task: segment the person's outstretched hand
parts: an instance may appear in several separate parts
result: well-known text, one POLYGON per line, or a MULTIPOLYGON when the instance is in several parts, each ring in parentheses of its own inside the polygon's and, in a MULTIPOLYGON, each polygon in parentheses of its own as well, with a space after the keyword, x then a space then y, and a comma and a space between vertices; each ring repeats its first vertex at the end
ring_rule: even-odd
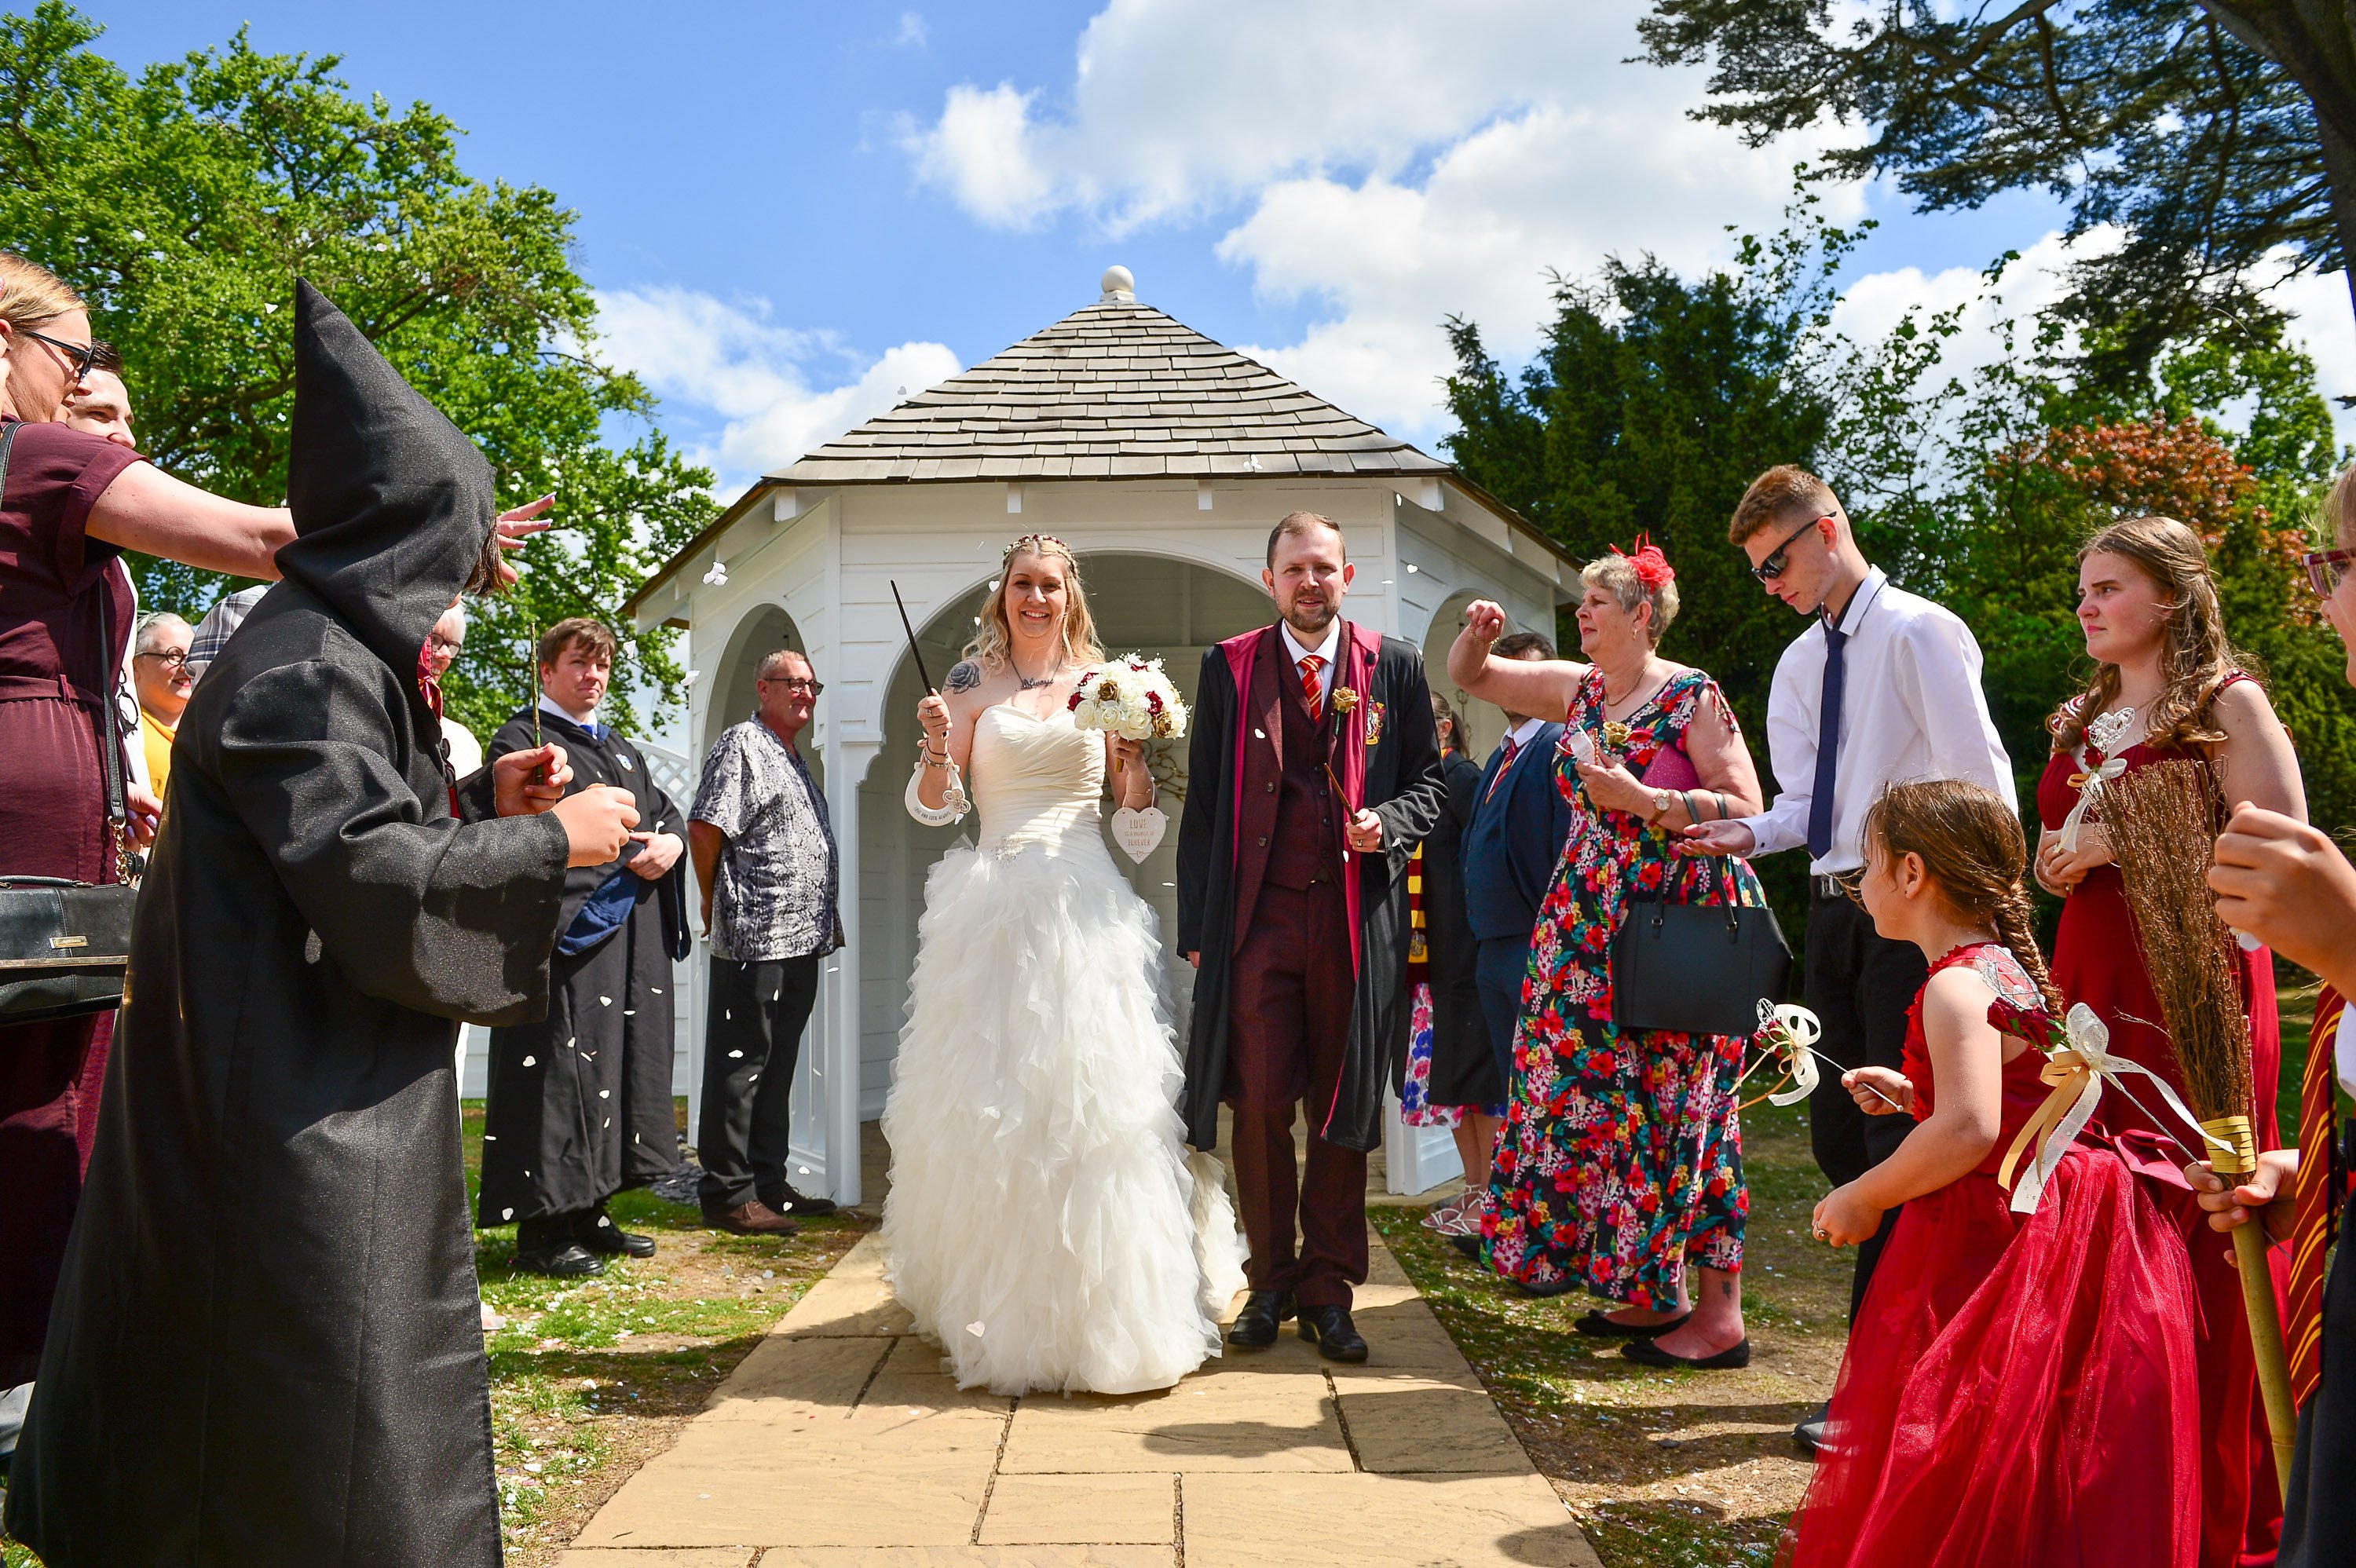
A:
POLYGON ((566 752, 561 745, 552 742, 533 749, 505 753, 492 762, 495 812, 501 816, 531 815, 548 811, 563 799, 573 776, 566 752))
POLYGON ((2217 897, 2216 912, 2230 928, 2253 937, 2345 989, 2356 971, 2356 869, 2324 833, 2297 819, 2245 803, 2239 804, 2217 840, 2206 881, 2217 897))
POLYGON ((1682 853, 1711 856, 1747 855, 1756 847, 1756 837, 1751 828, 1738 820, 1714 820, 1688 825, 1674 847, 1682 853))
POLYGON ((617 859, 639 819, 631 793, 610 785, 595 784, 564 799, 552 809, 567 832, 569 846, 568 867, 603 866, 617 859))
POLYGON ((533 537, 552 526, 550 522, 538 520, 552 505, 556 496, 551 493, 499 515, 496 524, 503 553, 497 568, 501 587, 511 586, 521 575, 506 559, 506 552, 522 549, 533 537))

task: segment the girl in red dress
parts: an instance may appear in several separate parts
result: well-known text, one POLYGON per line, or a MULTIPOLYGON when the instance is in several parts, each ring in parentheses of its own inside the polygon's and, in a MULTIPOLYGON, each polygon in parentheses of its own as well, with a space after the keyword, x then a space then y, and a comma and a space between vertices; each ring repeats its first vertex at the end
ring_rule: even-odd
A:
POLYGON ((1842 1079, 1868 1112, 1912 1114, 1918 1125, 1888 1160, 1819 1202, 1815 1233, 1841 1245, 1872 1237, 1889 1208, 1904 1206, 1850 1336, 1815 1476, 1781 1557, 1794 1568, 2190 1568, 2198 1549, 2200 1435, 2192 1341, 2193 1286, 2181 1239, 2128 1166, 2110 1148, 2080 1142, 2065 1150, 2030 1214, 2014 1213, 1996 1174, 2015 1136, 2047 1097, 2040 1051, 2059 1004, 2031 935, 2020 825, 1999 797, 1974 784, 1938 781, 1892 785, 1869 816, 1862 900, 1883 937, 1916 943, 1932 963, 1911 1014, 1901 1072, 1865 1067, 1842 1079))
MULTIPOLYGON (((2051 717, 2055 748, 2037 791, 2042 833, 2037 868, 2039 882, 2065 900, 2055 946, 2052 975, 2064 995, 2091 1008, 2110 1030, 2109 1047, 2183 1088, 2101 819, 2105 776, 2168 758, 2199 757, 2214 772, 2225 806, 2244 801, 2305 821, 2299 771, 2287 735, 2228 639, 2201 539, 2180 521, 2142 517, 2105 528, 2081 550, 2079 619, 2096 672, 2088 688, 2051 717)), ((2282 1508, 2233 1253, 2209 1232, 2179 1173, 2185 1156, 2124 1095, 2104 1100, 2102 1117, 2129 1158, 2158 1185, 2154 1195, 2185 1235, 2201 1302, 2197 1341, 2204 1426, 2202 1568, 2261 1568, 2274 1561, 2282 1508)), ((2271 954, 2261 948, 2239 955, 2251 1030, 2259 1147, 2278 1147, 2275 1107, 2281 1047, 2271 954)), ((2185 853, 2208 858, 2207 841, 2186 844, 2185 853)))

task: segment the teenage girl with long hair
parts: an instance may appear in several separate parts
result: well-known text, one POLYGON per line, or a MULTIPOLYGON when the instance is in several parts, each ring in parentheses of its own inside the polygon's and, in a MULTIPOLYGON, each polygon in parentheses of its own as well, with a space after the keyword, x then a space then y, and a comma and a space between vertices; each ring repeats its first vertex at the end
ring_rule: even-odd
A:
MULTIPOLYGON (((2094 535, 2081 550, 2079 620, 2094 671, 2086 688, 2051 718, 2055 748, 2036 793, 2042 827, 2038 880, 2065 901, 2056 936, 2052 970, 2063 994, 2090 1007, 2110 1031, 2110 1049, 2183 1087, 2106 837, 2103 776, 2167 759, 2199 758, 2217 782, 2222 809, 2244 801, 2304 821, 2306 814, 2297 757, 2247 658, 2231 645, 2204 545, 2193 528, 2164 516, 2120 520, 2094 535)), ((2229 1250, 2216 1245, 2177 1172, 2183 1155, 2137 1107, 2116 1096, 2103 1117, 2124 1148, 2164 1189, 2156 1194, 2187 1238, 2202 1305, 2198 1342, 2204 1424, 2202 1568, 2233 1568, 2273 1560, 2282 1508, 2236 1270, 2229 1250)), ((2275 1148, 2280 1035, 2271 954, 2261 948, 2238 955, 2250 1026, 2259 1147, 2275 1148)), ((2185 844, 2184 854, 2208 858, 2207 838, 2185 844)))

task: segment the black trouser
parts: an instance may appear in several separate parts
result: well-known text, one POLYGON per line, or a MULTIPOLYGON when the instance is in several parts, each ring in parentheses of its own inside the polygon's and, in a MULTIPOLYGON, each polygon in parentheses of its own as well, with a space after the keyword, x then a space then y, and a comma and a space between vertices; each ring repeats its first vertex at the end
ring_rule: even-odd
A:
MULTIPOLYGON (((1819 1050, 1846 1068, 1901 1067, 1909 1009, 1927 978, 1927 963, 1918 946, 1880 937, 1866 912, 1843 892, 1826 897, 1819 885, 1812 897, 1807 925, 1804 1000, 1823 1024, 1819 1050)), ((1839 1081, 1840 1072, 1826 1067, 1809 1104, 1812 1153, 1824 1175, 1837 1186, 1856 1179, 1893 1152, 1916 1124, 1910 1115, 1865 1114, 1839 1081)), ((1860 1246, 1853 1275, 1849 1319, 1856 1318, 1879 1257, 1897 1221, 1899 1209, 1888 1211, 1877 1234, 1860 1246)))
POLYGON ((788 1184, 791 1084, 801 1037, 815 1001, 822 955, 813 955, 782 960, 742 963, 712 957, 697 1150, 704 1171, 699 1196, 706 1211, 723 1211, 755 1199, 776 1198, 788 1184))

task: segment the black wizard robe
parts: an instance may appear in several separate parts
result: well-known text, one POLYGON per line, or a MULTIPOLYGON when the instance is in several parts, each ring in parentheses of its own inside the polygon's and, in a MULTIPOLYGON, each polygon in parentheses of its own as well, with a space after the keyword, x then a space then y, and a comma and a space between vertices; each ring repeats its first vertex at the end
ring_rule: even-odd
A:
MULTIPOLYGON (((1312 1132, 1346 1148, 1367 1151, 1380 1146, 1383 1090, 1397 1083, 1404 1067, 1405 973, 1408 935, 1407 866, 1415 846, 1430 833, 1443 809, 1446 790, 1423 661, 1413 645, 1344 622, 1334 686, 1358 694, 1348 713, 1333 709, 1338 731, 1333 763, 1349 807, 1372 809, 1383 823, 1385 849, 1373 855, 1350 854, 1344 887, 1354 925, 1355 990, 1352 1021, 1336 1098, 1312 1132)), ((1183 1102, 1187 1142, 1205 1152, 1215 1146, 1217 1112, 1227 1078, 1230 971, 1237 936, 1237 832, 1248 777, 1267 783, 1278 766, 1269 738, 1282 723, 1274 707, 1256 714, 1239 694, 1251 690, 1252 667, 1261 656, 1282 657, 1280 633, 1264 627, 1218 644, 1205 655, 1190 725, 1189 784, 1177 847, 1179 951, 1199 953, 1183 1102)))
MULTIPOLYGON (((679 1167, 672 1085, 675 1041, 673 963, 690 949, 684 901, 686 853, 661 878, 647 880, 626 869, 639 848, 634 842, 622 860, 570 871, 560 914, 547 1017, 493 1030, 477 1222, 489 1226, 589 1209, 619 1189, 646 1185, 679 1167)), ((541 709, 541 737, 565 747, 573 776, 568 794, 603 783, 631 792, 639 814, 639 830, 687 837, 684 815, 650 777, 643 756, 628 740, 608 730, 599 736, 569 718, 541 709)), ((536 746, 531 709, 511 717, 487 747, 487 760, 536 746)))
POLYGON ((172 805, 138 901, 128 983, 85 1190, 7 1499, 6 1526, 53 1567, 490 1568, 501 1560, 487 1389, 452 1064, 458 1019, 507 1024, 541 1014, 569 851, 555 816, 490 817, 486 770, 455 816, 437 722, 418 688, 419 652, 494 528, 493 472, 470 442, 408 386, 322 295, 298 284, 289 497, 299 537, 277 555, 283 575, 208 672, 180 726, 172 805))

